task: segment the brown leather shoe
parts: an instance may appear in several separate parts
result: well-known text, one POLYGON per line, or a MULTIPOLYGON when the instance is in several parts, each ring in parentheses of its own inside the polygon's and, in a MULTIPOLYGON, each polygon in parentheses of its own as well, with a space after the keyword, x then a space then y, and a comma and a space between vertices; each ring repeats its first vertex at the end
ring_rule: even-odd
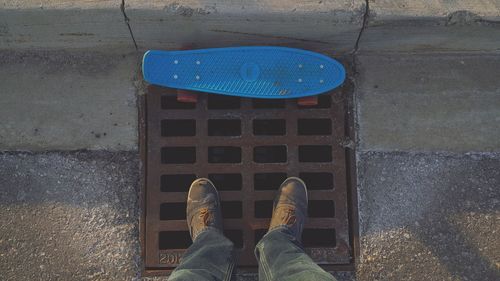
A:
POLYGON ((296 177, 289 177, 281 185, 274 201, 272 218, 268 232, 279 227, 285 227, 289 229, 298 241, 301 241, 302 230, 307 216, 307 211, 308 199, 306 185, 302 180, 296 177))
POLYGON ((191 184, 188 194, 186 215, 188 226, 192 240, 194 241, 201 232, 209 228, 213 228, 221 232, 222 232, 222 219, 219 195, 213 183, 209 180, 205 178, 199 178, 191 184))

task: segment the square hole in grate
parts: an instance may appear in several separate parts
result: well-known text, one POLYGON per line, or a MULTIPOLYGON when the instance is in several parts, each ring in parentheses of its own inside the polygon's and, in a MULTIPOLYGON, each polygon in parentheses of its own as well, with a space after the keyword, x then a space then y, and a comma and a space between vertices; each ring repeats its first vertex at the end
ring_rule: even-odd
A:
POLYGON ((168 137, 179 136, 196 136, 196 120, 190 119, 172 119, 170 120, 161 120, 161 132, 162 136, 168 137))
POLYGON ((255 201, 254 204, 254 214, 255 218, 271 218, 272 214, 273 206, 273 201, 271 200, 264 200, 260 201, 255 201))
POLYGON ((263 236, 267 233, 268 229, 256 229, 254 232, 254 242, 255 240, 254 246, 261 240, 263 236))
MULTIPOLYGON (((330 200, 310 200, 308 203, 308 217, 315 218, 321 218, 334 217, 334 202, 330 200)), ((273 200, 264 200, 260 201, 254 201, 254 216, 257 218, 271 218, 272 214, 273 204, 273 200)))
POLYGON ((277 190, 287 177, 287 173, 257 173, 255 174, 254 175, 254 189, 257 190, 277 190))
POLYGON ((208 147, 208 162, 211 163, 240 163, 241 161, 241 147, 221 146, 217 146, 213 147, 208 147))
POLYGON ((195 109, 196 107, 196 103, 191 103, 181 102, 177 101, 177 96, 175 95, 163 95, 161 98, 161 108, 164 109, 195 109))
POLYGON ((298 135, 331 135, 332 133, 332 124, 331 119, 298 119, 298 128, 297 126, 298 131, 298 135))
POLYGON ((229 229, 223 231, 225 236, 231 240, 234 244, 235 248, 240 249, 242 249, 244 245, 243 238, 243 234, 242 230, 236 229, 229 229))
POLYGON ((194 174, 177 174, 173 175, 162 175, 160 181, 160 188, 162 192, 187 192, 192 182, 196 179, 196 175, 194 174))
MULTIPOLYGON (((187 202, 176 202, 174 203, 164 203, 160 204, 160 220, 186 220, 186 212, 187 202)), ((242 201, 221 201, 221 206, 223 218, 229 218, 233 219, 242 217, 242 201)))
POLYGON ((299 153, 299 162, 331 162, 332 160, 332 147, 329 145, 302 145, 298 147, 299 153))
POLYGON ((184 249, 189 247, 192 243, 191 237, 189 231, 162 231, 158 233, 159 237, 159 244, 158 246, 160 250, 173 249, 184 249))
POLYGON ((335 231, 334 229, 311 229, 307 228, 303 230, 302 238, 302 242, 304 247, 335 247, 336 244, 335 231))
POLYGON ((196 147, 163 147, 161 150, 161 158, 163 164, 188 164, 196 162, 196 147))
POLYGON ((331 96, 328 94, 324 94, 322 95, 318 95, 318 104, 313 106, 306 106, 298 105, 298 108, 301 109, 319 109, 330 108, 331 106, 331 96))
POLYGON ((286 133, 286 121, 282 119, 257 119, 253 120, 253 131, 254 135, 285 135, 286 133))
POLYGON ((221 201, 221 206, 223 218, 231 219, 235 219, 243 217, 242 216, 242 202, 240 201, 221 201))
POLYGON ((229 96, 214 94, 207 94, 207 108, 210 109, 239 109, 241 101, 240 97, 233 96, 229 96))
POLYGON ((318 190, 333 189, 334 185, 333 175, 332 173, 322 172, 301 172, 300 174, 299 172, 299 177, 305 182, 308 189, 311 190, 318 190))
POLYGON ((160 206, 160 220, 185 220, 186 218, 186 202, 181 202, 183 203, 162 203, 160 206))
POLYGON ((254 162, 259 163, 285 163, 287 160, 287 149, 285 145, 276 145, 272 146, 259 146, 255 147, 253 152, 254 162))
POLYGON ((256 109, 280 109, 285 108, 286 105, 285 100, 281 99, 254 99, 252 100, 253 108, 256 109))
POLYGON ((241 190, 242 188, 242 175, 240 174, 235 173, 231 174, 209 174, 208 177, 214 184, 216 186, 217 190, 225 191, 226 190, 241 190))
POLYGON ((211 136, 240 136, 241 134, 241 120, 239 119, 212 119, 208 120, 208 135, 211 136))
POLYGON ((326 218, 331 217, 331 218, 335 217, 335 210, 334 201, 330 200, 309 200, 308 205, 308 216, 312 218, 326 218))

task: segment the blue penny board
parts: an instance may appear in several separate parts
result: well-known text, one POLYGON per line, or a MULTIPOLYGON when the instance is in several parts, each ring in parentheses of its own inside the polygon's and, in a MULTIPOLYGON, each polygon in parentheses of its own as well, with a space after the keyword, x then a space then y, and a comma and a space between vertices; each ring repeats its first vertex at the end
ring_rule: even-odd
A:
POLYGON ((221 48, 179 51, 166 51, 150 50, 145 53, 143 59, 143 72, 144 78, 148 83, 161 86, 235 96, 258 98, 295 98, 320 94, 340 86, 345 78, 345 69, 340 63, 333 59, 324 55, 309 51, 283 47, 232 47, 230 48, 221 48))

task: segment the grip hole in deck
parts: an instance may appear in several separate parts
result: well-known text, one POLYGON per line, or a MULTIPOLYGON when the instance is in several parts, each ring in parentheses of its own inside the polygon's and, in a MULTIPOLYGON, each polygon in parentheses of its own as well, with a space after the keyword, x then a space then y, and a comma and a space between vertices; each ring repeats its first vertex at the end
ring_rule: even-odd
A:
POLYGON ((303 173, 299 173, 299 177, 305 182, 308 189, 311 190, 318 190, 333 189, 334 187, 333 173, 321 172, 301 172, 303 173))
POLYGON ((331 135, 332 133, 332 126, 331 119, 298 119, 298 128, 297 126, 298 131, 298 135, 331 135))
POLYGON ((285 135, 286 133, 286 124, 285 120, 281 119, 256 119, 254 120, 253 121, 253 131, 254 135, 285 135))
POLYGON ((196 120, 192 119, 173 119, 169 120, 161 120, 161 135, 166 137, 181 136, 196 136, 196 120))
POLYGON ((171 249, 179 249, 188 248, 192 243, 189 231, 160 231, 159 234, 159 245, 158 245, 160 250, 171 249))
POLYGON ((328 145, 303 145, 298 147, 299 153, 299 162, 331 162, 332 160, 332 147, 328 145))
POLYGON ((287 173, 257 173, 255 174, 254 175, 254 189, 257 190, 278 190, 279 187, 284 181, 287 177, 287 173))
POLYGON ((163 147, 161 150, 161 159, 162 163, 167 164, 188 164, 196 162, 196 147, 163 147))
POLYGON ((182 220, 186 219, 186 202, 182 202, 184 203, 162 203, 160 206, 160 220, 182 220))
POLYGON ((208 135, 211 136, 240 136, 241 134, 241 120, 237 119, 212 119, 208 120, 208 135))
POLYGON ((218 146, 214 147, 208 147, 208 162, 211 163, 240 163, 241 161, 241 147, 218 146))
POLYGON ((279 146, 260 146, 254 147, 253 155, 254 157, 254 162, 261 163, 283 163, 287 161, 287 150, 286 146, 282 145, 277 145, 279 146))

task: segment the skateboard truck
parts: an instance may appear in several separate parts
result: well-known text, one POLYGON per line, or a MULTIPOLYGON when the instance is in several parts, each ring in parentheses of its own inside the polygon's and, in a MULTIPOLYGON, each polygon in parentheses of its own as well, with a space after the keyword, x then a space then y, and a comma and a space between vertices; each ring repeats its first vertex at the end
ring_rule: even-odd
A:
POLYGON ((198 96, 197 94, 190 91, 179 89, 177 89, 177 100, 178 102, 189 103, 196 103, 197 101, 198 96))
POLYGON ((299 106, 314 106, 318 105, 318 96, 316 95, 314 96, 310 96, 299 98, 297 102, 299 106))

